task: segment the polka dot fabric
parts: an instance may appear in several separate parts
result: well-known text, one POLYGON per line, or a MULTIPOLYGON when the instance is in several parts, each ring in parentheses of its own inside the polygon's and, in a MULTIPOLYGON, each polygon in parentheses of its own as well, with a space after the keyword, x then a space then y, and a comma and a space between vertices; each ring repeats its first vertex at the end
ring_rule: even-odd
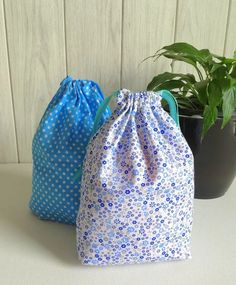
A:
MULTIPOLYGON (((86 152, 86 148, 91 136, 94 121, 97 110, 103 100, 103 94, 95 82, 84 80, 74 80, 69 76, 62 81, 59 89, 48 106, 46 111, 42 118, 33 140, 32 150, 33 154, 33 191, 30 203, 30 207, 34 214, 40 218, 70 224, 75 224, 77 214, 79 205, 79 198, 80 180, 74 179, 76 173, 81 166, 86 152)), ((103 123, 110 115, 109 107, 104 113, 100 123, 103 123)))
POLYGON ((89 144, 84 164, 81 188, 81 202, 77 220, 77 245, 79 258, 83 264, 92 265, 107 265, 141 263, 186 259, 192 257, 190 253, 194 184, 193 155, 180 130, 174 121, 161 106, 161 97, 159 93, 146 92, 138 93, 132 93, 127 90, 120 90, 117 100, 117 107, 111 116, 95 135, 89 144))

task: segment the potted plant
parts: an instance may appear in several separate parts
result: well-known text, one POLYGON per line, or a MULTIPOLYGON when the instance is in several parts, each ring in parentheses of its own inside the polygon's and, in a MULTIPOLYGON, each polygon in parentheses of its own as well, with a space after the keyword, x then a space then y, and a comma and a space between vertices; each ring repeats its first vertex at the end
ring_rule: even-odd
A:
POLYGON ((175 61, 179 61, 192 66, 196 75, 188 73, 181 73, 165 72, 154 77, 147 87, 148 90, 156 91, 164 89, 170 90, 177 100, 179 106, 180 116, 180 123, 182 131, 192 150, 195 158, 195 198, 201 198, 206 199, 220 197, 225 193, 235 177, 236 171, 236 68, 236 52, 233 58, 228 58, 211 53, 208 49, 198 49, 187 43, 179 42, 162 48, 150 57, 157 61, 161 56, 172 60, 171 65, 175 61))

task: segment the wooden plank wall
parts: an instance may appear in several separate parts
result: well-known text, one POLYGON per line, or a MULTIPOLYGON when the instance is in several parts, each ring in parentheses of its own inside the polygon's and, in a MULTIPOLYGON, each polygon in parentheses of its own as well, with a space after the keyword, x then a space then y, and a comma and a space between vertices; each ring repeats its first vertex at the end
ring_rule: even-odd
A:
MULTIPOLYGON (((171 69, 168 61, 154 63, 150 60, 141 64, 142 60, 164 45, 179 41, 187 41, 201 48, 209 48, 217 53, 231 55, 236 47, 236 40, 234 28, 236 20, 236 0, 98 0, 0 0, 0 151, 0 163, 25 162, 31 162, 31 148, 32 138, 41 117, 49 101, 55 93, 61 80, 68 74, 76 78, 82 78, 93 79, 99 83, 106 95, 120 88, 128 88, 134 90, 144 90, 147 84, 156 73, 171 69)), ((174 70, 184 70, 181 66, 175 65, 174 70)))
POLYGON ((5 17, 4 12, 3 0, 0 0, 0 87, 0 148, 0 163, 9 162, 18 162, 17 147, 16 140, 15 125, 13 109, 13 105, 11 85, 10 78, 9 65, 7 45, 6 36, 5 17))

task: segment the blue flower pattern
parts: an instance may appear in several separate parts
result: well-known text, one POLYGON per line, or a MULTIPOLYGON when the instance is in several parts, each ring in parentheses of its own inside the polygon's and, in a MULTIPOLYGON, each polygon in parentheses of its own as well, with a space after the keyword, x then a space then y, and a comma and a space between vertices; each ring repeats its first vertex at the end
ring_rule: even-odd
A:
POLYGON ((111 116, 90 141, 84 163, 81 191, 80 207, 77 219, 77 245, 79 258, 83 264, 92 265, 99 265, 124 264, 187 259, 191 257, 191 237, 194 184, 193 155, 180 130, 166 111, 161 107, 161 94, 150 92, 133 93, 127 90, 121 90, 117 99, 117 107, 111 116))

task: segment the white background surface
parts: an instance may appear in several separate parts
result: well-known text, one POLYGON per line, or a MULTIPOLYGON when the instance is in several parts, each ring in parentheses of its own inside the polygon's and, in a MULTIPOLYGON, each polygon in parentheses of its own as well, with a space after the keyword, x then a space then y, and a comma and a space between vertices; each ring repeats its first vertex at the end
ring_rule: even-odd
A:
POLYGON ((60 285, 68 285, 73 284, 80 285, 125 285, 153 284, 162 285, 177 284, 200 285, 236 285, 236 181, 232 184, 230 189, 224 197, 211 200, 195 200, 192 252, 193 258, 187 261, 136 265, 105 267, 86 267, 79 264, 76 253, 75 236, 75 228, 71 226, 42 221, 33 216, 28 209, 28 203, 31 192, 31 164, 8 164, 0 166, 0 285, 49 285, 53 284, 60 285))

